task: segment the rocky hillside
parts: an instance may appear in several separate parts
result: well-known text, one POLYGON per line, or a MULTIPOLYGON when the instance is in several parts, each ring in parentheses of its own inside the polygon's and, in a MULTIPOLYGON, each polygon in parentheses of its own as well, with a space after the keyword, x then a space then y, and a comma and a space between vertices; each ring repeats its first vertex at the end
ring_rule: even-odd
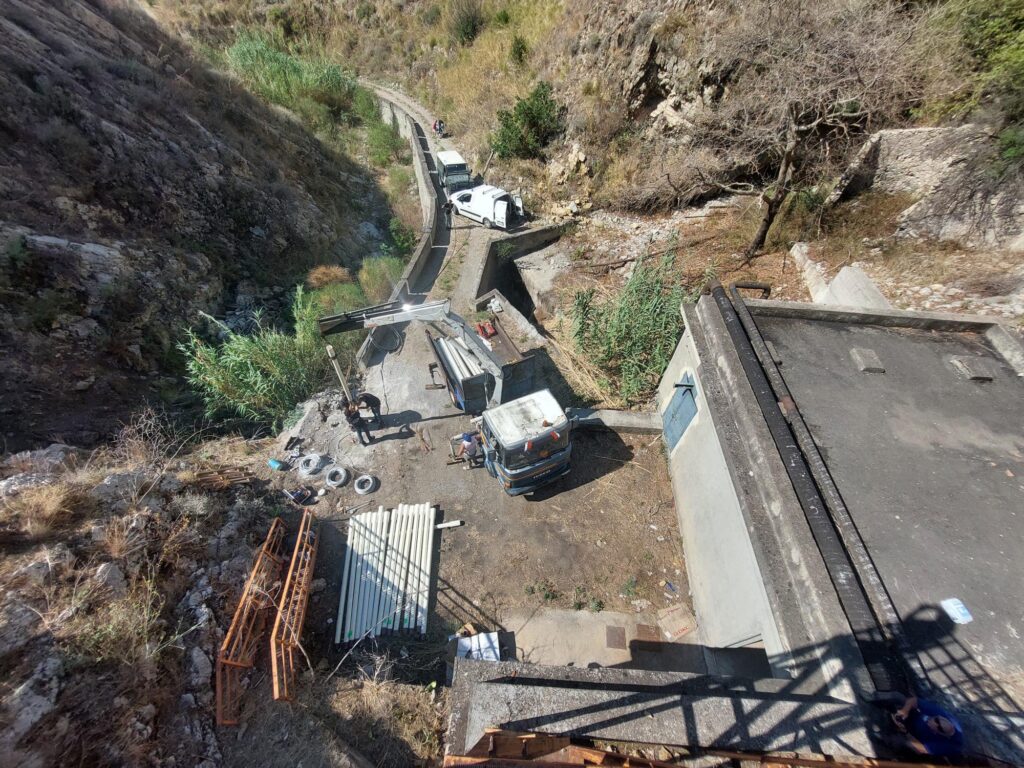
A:
POLYGON ((176 370, 174 345, 185 324, 195 322, 199 309, 215 313, 233 304, 240 280, 247 300, 275 298, 275 287, 319 262, 356 264, 376 231, 360 223, 375 218, 386 230, 387 206, 371 177, 358 165, 314 136, 291 114, 265 105, 225 75, 209 68, 155 23, 140 4, 112 0, 8 0, 0 17, 0 276, 1 421, 9 450, 58 436, 77 444, 92 444, 124 419, 125 407, 146 399, 173 399, 179 394, 177 380, 161 377, 176 370))

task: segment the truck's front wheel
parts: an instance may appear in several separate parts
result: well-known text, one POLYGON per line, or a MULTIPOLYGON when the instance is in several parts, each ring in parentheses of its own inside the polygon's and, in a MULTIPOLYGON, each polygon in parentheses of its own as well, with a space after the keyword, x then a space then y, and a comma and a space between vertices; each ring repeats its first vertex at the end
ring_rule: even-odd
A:
POLYGON ((489 219, 485 218, 484 218, 482 222, 485 227, 486 228, 491 229, 492 227, 492 223, 489 219))

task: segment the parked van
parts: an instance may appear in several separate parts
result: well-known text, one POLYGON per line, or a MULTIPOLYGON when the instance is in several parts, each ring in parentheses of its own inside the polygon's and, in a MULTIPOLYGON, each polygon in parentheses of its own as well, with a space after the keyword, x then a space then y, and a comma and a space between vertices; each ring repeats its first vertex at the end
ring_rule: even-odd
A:
POLYGON ((450 198, 455 213, 481 223, 488 228, 495 227, 506 229, 511 227, 525 216, 521 197, 517 194, 510 194, 504 190, 490 185, 481 185, 452 194, 450 198))
POLYGON ((436 163, 440 183, 449 197, 459 190, 470 188, 474 185, 468 163, 457 151, 441 151, 436 154, 436 163))

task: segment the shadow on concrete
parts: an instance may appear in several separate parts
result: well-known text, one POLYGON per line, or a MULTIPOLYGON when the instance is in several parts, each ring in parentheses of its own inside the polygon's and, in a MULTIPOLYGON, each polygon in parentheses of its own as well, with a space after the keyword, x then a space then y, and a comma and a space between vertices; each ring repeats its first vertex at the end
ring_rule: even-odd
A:
MULTIPOLYGON (((487 683, 600 692, 590 704, 586 696, 572 695, 573 707, 558 707, 556 693, 544 698, 552 703, 497 724, 502 729, 559 733, 571 720, 579 733, 591 733, 636 722, 638 731, 647 729, 647 718, 672 717, 686 722, 686 733, 674 733, 663 742, 677 745, 743 745, 757 750, 765 738, 765 723, 770 723, 770 739, 790 743, 789 749, 819 751, 825 741, 843 746, 845 734, 866 733, 882 756, 909 756, 892 745, 897 734, 889 718, 893 697, 874 705, 864 701, 851 704, 836 700, 819 670, 826 660, 842 679, 857 673, 842 661, 830 644, 804 646, 791 652, 793 677, 786 679, 765 676, 766 658, 761 649, 722 649, 693 645, 709 659, 708 673, 663 685, 606 679, 572 680, 520 674, 489 679, 487 683), (735 715, 708 720, 709 708, 720 708, 735 715), (713 743, 708 739, 708 728, 714 729, 713 743), (609 700, 607 692, 622 694, 609 700)), ((938 703, 959 718, 965 733, 965 756, 949 761, 954 765, 993 759, 1019 764, 1024 752, 1024 713, 1012 694, 993 677, 956 637, 956 626, 937 605, 922 605, 903 621, 910 638, 929 638, 915 650, 927 670, 932 688, 906 692, 938 703)), ((635 653, 658 653, 660 643, 639 642, 629 647, 635 653)), ((637 668, 632 662, 616 666, 637 668)), ((850 754, 859 753, 851 742, 850 754)))

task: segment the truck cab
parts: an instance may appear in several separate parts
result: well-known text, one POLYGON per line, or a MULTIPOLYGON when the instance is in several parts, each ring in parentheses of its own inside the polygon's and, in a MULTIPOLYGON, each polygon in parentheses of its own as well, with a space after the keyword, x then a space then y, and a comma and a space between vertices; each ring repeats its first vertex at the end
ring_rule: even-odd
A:
POLYGON ((490 185, 482 185, 454 193, 451 197, 455 213, 481 223, 488 228, 495 227, 506 229, 512 226, 524 216, 522 200, 518 195, 512 195, 504 190, 490 185))
POLYGON ((454 151, 441 151, 436 154, 438 175, 440 183, 449 197, 459 191, 474 186, 469 165, 459 153, 454 151))
POLYGON ((571 427, 569 419, 550 391, 544 389, 484 411, 481 418, 481 434, 486 467, 491 475, 499 480, 508 495, 528 494, 568 473, 570 469, 571 446, 571 427))

